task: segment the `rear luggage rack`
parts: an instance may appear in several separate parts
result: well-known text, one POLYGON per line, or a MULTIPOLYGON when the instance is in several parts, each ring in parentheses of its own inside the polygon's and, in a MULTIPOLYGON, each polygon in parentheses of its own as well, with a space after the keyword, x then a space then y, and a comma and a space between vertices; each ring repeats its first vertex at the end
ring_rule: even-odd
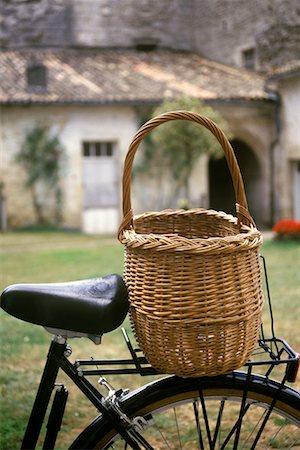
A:
MULTIPOLYGON (((265 258, 261 256, 266 289, 266 296, 270 318, 271 337, 266 338, 263 326, 261 326, 261 332, 257 347, 252 354, 251 359, 245 363, 243 367, 248 367, 248 371, 252 371, 252 367, 259 366, 265 366, 265 376, 269 377, 275 367, 280 366, 284 369, 283 380, 289 382, 295 382, 300 363, 300 355, 284 340, 275 336, 274 321, 266 265, 265 258)), ((138 374, 142 376, 157 375, 161 373, 154 369, 147 360, 140 348, 134 348, 126 331, 123 327, 122 329, 123 336, 130 355, 129 359, 97 360, 93 358, 86 360, 75 360, 74 366, 78 373, 86 376, 103 375, 138 374)))

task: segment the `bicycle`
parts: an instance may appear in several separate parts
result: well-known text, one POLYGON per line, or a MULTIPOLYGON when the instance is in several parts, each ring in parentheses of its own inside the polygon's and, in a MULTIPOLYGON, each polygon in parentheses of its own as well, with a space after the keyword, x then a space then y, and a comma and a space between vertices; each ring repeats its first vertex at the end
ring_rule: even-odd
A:
POLYGON ((251 360, 245 364, 245 370, 214 377, 186 378, 160 374, 150 365, 140 350, 134 348, 126 332, 122 330, 130 355, 128 359, 81 360, 69 361, 72 352, 67 339, 78 337, 87 337, 99 345, 102 334, 112 331, 121 325, 128 311, 128 299, 126 287, 120 275, 110 275, 103 278, 66 283, 13 285, 4 290, 1 297, 1 307, 10 314, 28 322, 41 325, 54 335, 22 444, 21 449, 35 449, 53 392, 56 388, 49 415, 43 449, 54 449, 57 436, 61 427, 68 395, 66 386, 56 383, 57 374, 61 369, 98 410, 100 414, 80 434, 71 445, 69 449, 117 448, 150 449, 176 448, 225 449, 300 448, 300 394, 285 383, 295 381, 299 364, 299 356, 286 342, 275 335, 268 281, 266 276, 267 297, 271 321, 271 337, 266 338, 262 327, 257 349, 251 360), (132 392, 122 388, 114 389, 104 376, 117 374, 164 375, 158 379, 147 384, 132 392), (104 396, 87 378, 99 376, 98 384, 108 392, 104 396), (283 368, 283 374, 280 380, 272 380, 270 376, 275 367, 283 368), (254 367, 265 367, 264 376, 253 373, 254 367))

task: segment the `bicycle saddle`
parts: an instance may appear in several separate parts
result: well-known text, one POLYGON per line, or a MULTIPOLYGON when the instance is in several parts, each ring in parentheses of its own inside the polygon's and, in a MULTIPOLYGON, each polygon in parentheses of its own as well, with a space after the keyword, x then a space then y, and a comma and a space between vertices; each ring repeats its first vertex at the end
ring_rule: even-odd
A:
POLYGON ((118 275, 109 275, 102 278, 98 278, 64 283, 34 284, 17 284, 7 287, 1 295, 0 307, 11 315, 28 322, 41 325, 54 334, 59 334, 66 337, 78 337, 85 336, 90 338, 96 343, 100 342, 102 334, 112 331, 122 323, 126 316, 128 309, 128 292, 122 277, 118 275))

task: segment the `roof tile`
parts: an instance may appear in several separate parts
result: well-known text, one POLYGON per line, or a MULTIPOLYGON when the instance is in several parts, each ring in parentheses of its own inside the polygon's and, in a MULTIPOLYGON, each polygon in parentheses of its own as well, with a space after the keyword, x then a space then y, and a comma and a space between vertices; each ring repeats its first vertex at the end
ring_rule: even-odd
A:
POLYGON ((79 102, 104 104, 109 103, 136 103, 159 102, 165 98, 175 97, 183 94, 196 97, 203 100, 218 99, 231 100, 229 99, 263 100, 268 98, 268 94, 264 90, 264 78, 257 74, 204 59, 195 53, 175 52, 161 50, 154 52, 138 52, 134 50, 103 50, 99 51, 77 50, 66 50, 62 51, 27 49, 20 51, 4 51, 0 56, 0 77, 1 81, 0 98, 0 103, 75 103, 79 102), (47 68, 47 90, 40 92, 26 89, 26 68, 34 60, 43 63, 47 68))

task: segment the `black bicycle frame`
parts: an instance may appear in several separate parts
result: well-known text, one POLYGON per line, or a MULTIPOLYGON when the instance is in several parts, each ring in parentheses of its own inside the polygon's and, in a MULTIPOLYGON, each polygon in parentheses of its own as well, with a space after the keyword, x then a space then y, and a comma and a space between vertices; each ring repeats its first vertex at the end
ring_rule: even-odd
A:
MULTIPOLYGON (((140 449, 139 443, 148 450, 154 450, 144 439, 139 432, 134 429, 128 421, 124 421, 118 413, 105 402, 105 397, 87 380, 86 376, 102 376, 108 374, 121 374, 158 375, 157 371, 150 366, 140 349, 134 349, 124 329, 123 334, 131 359, 107 360, 76 360, 73 365, 68 359, 71 352, 65 338, 56 335, 50 345, 46 363, 23 440, 21 450, 35 450, 48 407, 53 389, 57 386, 57 389, 49 416, 43 450, 49 450, 54 448, 57 435, 61 425, 68 396, 65 386, 56 384, 56 379, 60 368, 70 378, 97 409, 111 424, 133 450, 140 449)), ((259 341, 258 354, 262 351, 269 358, 249 361, 246 365, 249 377, 253 366, 267 365, 267 370, 265 376, 268 377, 274 368, 280 364, 285 365, 285 372, 281 386, 287 381, 291 382, 295 381, 300 361, 299 355, 283 340, 276 338, 274 330, 273 317, 268 282, 265 261, 263 257, 263 264, 267 289, 267 296, 271 319, 271 327, 272 337, 266 339, 262 328, 259 341)), ((239 420, 236 427, 238 431, 242 419, 244 406, 242 405, 239 420)), ((274 399, 274 404, 272 404, 269 413, 274 406, 276 399, 274 399)), ((246 391, 242 402, 245 403, 246 391)))
MULTIPOLYGON (((51 343, 43 373, 24 437, 21 450, 35 450, 53 390, 56 386, 57 389, 49 416, 43 450, 49 450, 54 448, 57 435, 61 425, 68 394, 65 386, 56 384, 57 373, 61 369, 70 378, 97 409, 111 424, 133 450, 140 449, 139 442, 146 450, 154 450, 144 439, 141 434, 132 427, 129 421, 123 420, 120 414, 110 407, 105 398, 88 380, 86 376, 102 376, 106 374, 121 374, 158 375, 157 371, 151 367, 141 351, 133 348, 125 330, 123 329, 123 335, 132 359, 102 360, 77 360, 72 364, 68 359, 71 353, 71 349, 64 338, 56 335, 51 343), (96 365, 96 368, 89 368, 96 365)), ((299 363, 299 356, 284 340, 273 338, 259 340, 259 349, 271 359, 266 360, 252 361, 245 364, 248 368, 248 374, 250 378, 252 368, 257 365, 267 365, 267 378, 276 365, 283 364, 286 368, 282 383, 295 380, 299 363), (271 350, 274 346, 277 354, 271 350)), ((242 405, 240 415, 242 420, 244 405, 242 405)), ((237 430, 240 423, 237 423, 237 430)))
MULTIPOLYGON (((62 369, 67 375, 78 387, 91 402, 110 422, 116 430, 133 449, 138 449, 140 448, 137 442, 143 440, 142 436, 133 429, 130 435, 127 429, 129 424, 123 424, 118 416, 103 403, 104 398, 98 390, 84 377, 82 373, 68 361, 69 348, 64 338, 55 337, 51 343, 47 357, 46 363, 31 413, 21 447, 22 450, 35 450, 45 416, 55 384, 59 369, 62 369)), ((54 448, 55 442, 61 423, 67 396, 67 392, 63 385, 59 385, 60 389, 58 394, 54 400, 48 423, 46 436, 43 449, 47 449, 54 448)))

